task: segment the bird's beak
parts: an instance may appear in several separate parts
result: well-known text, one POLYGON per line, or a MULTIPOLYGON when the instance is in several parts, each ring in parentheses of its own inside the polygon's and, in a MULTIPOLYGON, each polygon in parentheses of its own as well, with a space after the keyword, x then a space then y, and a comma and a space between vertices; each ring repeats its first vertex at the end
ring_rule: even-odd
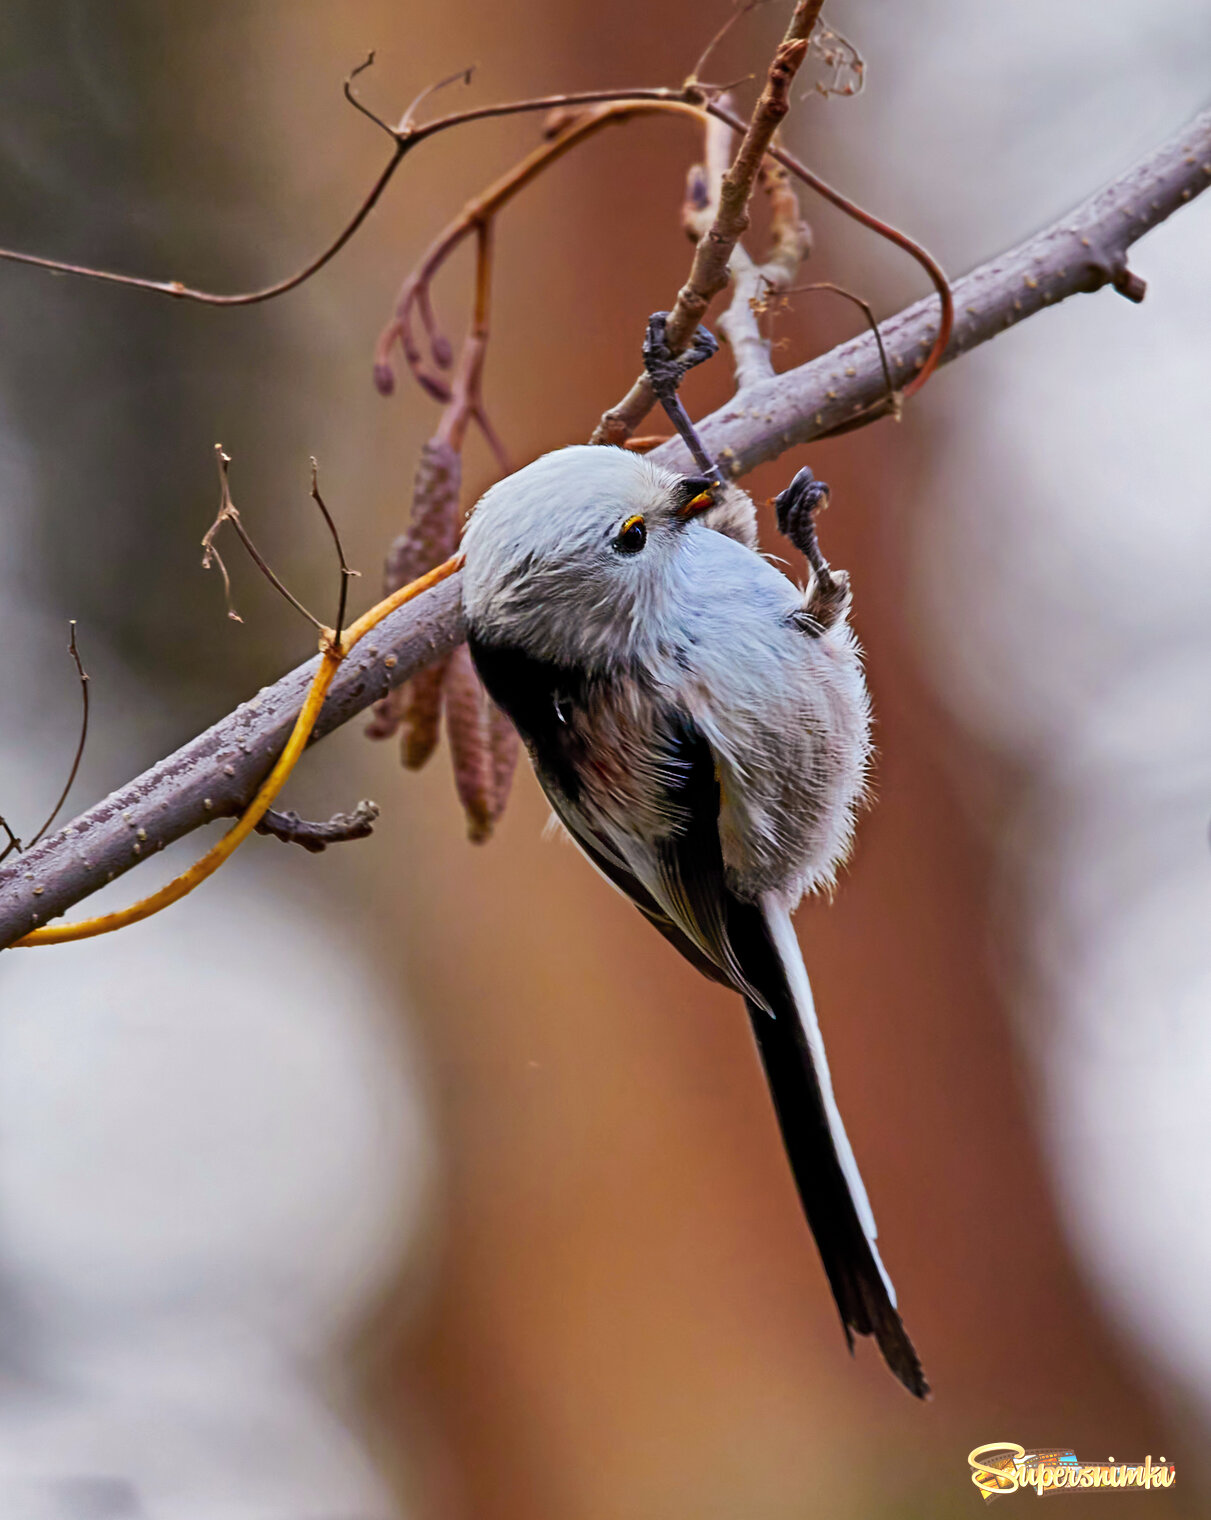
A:
POLYGON ((681 483, 684 496, 682 504, 675 509, 674 514, 678 520, 688 521, 708 510, 716 504, 716 482, 707 477, 688 477, 681 483))

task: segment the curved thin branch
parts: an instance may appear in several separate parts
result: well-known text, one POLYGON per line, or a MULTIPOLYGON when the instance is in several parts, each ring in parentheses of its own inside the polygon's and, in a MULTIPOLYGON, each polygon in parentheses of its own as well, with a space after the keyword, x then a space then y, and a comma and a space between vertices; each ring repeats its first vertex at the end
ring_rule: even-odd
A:
MULTIPOLYGON (((147 854, 219 817, 239 815, 272 767, 292 728, 315 671, 315 660, 290 673, 196 739, 0 870, 0 946, 6 946, 96 891, 147 854)), ((1127 252, 1138 239, 1211 185, 1211 115, 1210 110, 1193 119, 1181 132, 1048 229, 983 265, 955 285, 956 325, 942 362, 950 361, 1048 306, 1109 284, 1134 298, 1142 285, 1127 267, 1127 252)), ((868 333, 799 368, 776 377, 719 409, 700 426, 709 447, 737 475, 864 412, 884 394, 885 384, 877 343, 868 333)), ((465 636, 456 576, 390 616, 343 661, 315 729, 316 738, 345 723, 404 681, 453 650, 465 636)), ((936 327, 936 307, 929 297, 882 324, 881 334, 894 371, 923 363, 936 327)), ((677 468, 686 459, 680 442, 668 442, 654 456, 677 468)))
POLYGON ((358 231, 383 194, 410 145, 407 141, 398 139, 392 156, 353 215, 333 241, 295 273, 270 285, 250 291, 230 294, 212 292, 190 287, 177 280, 162 281, 84 266, 9 249, 0 249, 0 260, 28 265, 50 271, 124 286, 210 306, 235 307, 258 304, 272 299, 300 286, 332 260, 358 231))
POLYGON ((902 392, 897 391, 882 333, 870 304, 853 292, 833 282, 823 281, 785 289, 782 293, 786 298, 795 294, 826 292, 839 295, 860 309, 865 316, 869 330, 876 344, 884 383, 884 394, 881 400, 869 408, 831 429, 827 436, 835 436, 840 433, 853 430, 885 415, 900 417, 902 392))
MULTIPOLYGON (((845 214, 905 251, 926 271, 939 296, 940 308, 937 331, 929 352, 916 375, 901 391, 907 397, 919 390, 940 362, 949 342, 954 322, 954 298, 947 276, 928 250, 900 230, 878 218, 831 186, 778 144, 768 148, 769 156, 845 214)), ((735 130, 743 127, 743 121, 719 102, 710 101, 705 108, 708 113, 726 122, 735 130)))
POLYGON ((463 241, 493 221, 497 213, 550 166, 606 126, 644 115, 674 112, 705 120, 702 108, 682 101, 622 101, 600 105, 571 116, 555 137, 537 147, 499 179, 465 204, 460 214, 437 235, 403 283, 396 300, 394 313, 377 340, 372 368, 377 389, 386 396, 394 392, 395 378, 389 354, 397 342, 417 382, 435 399, 447 403, 451 398, 450 385, 425 367, 411 330, 414 310, 420 315, 435 363, 444 368, 452 361, 452 348, 438 329, 431 308, 431 287, 436 276, 463 241))
POLYGON ((0 853, 0 864, 15 851, 19 852, 22 847, 21 841, 3 816, 0 816, 0 828, 8 842, 0 853))
MULTIPOLYGON (((424 141, 458 125, 512 115, 624 101, 701 106, 704 98, 703 89, 693 82, 678 89, 650 88, 591 91, 544 96, 526 100, 469 108, 417 126, 406 121, 397 128, 385 128, 395 140, 392 155, 349 220, 330 243, 292 275, 264 287, 237 293, 218 293, 192 287, 177 280, 158 280, 100 269, 0 247, 0 260, 27 265, 53 272, 125 286, 178 299, 217 307, 239 307, 263 303, 297 288, 326 266, 359 230, 380 199, 406 154, 424 141)), ((386 126, 352 96, 352 103, 379 126, 386 126)))
MULTIPOLYGON (((61 792, 45 821, 36 833, 27 848, 32 848, 44 837, 60 813, 75 782, 86 747, 89 727, 90 708, 89 683, 90 679, 83 667, 77 644, 77 625, 74 619, 69 624, 70 632, 69 653, 74 663, 80 688, 82 709, 80 733, 67 779, 61 792)), ((0 820, 12 841, 13 837, 6 824, 0 820)))

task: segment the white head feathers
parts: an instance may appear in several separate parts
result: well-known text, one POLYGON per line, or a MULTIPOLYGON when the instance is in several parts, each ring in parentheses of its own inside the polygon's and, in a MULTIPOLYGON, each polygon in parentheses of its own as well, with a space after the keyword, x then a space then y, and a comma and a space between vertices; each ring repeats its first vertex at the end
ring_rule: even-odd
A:
POLYGON ((699 486, 638 455, 615 447, 571 446, 543 456, 490 489, 475 508, 464 534, 463 600, 468 619, 484 636, 524 644, 535 654, 560 662, 573 658, 587 667, 637 651, 635 644, 658 636, 683 534, 703 529, 677 515, 699 486), (628 551, 621 538, 628 524, 641 549, 628 551))

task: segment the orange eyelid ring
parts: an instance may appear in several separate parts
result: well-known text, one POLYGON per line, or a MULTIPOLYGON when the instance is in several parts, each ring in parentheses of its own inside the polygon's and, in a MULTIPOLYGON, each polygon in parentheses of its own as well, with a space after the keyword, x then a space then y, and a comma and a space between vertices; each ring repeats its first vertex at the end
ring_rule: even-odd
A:
POLYGON ((690 519, 702 513, 715 504, 714 492, 711 488, 698 493, 684 505, 678 509, 676 515, 682 519, 690 519))
POLYGON ((623 522, 619 530, 618 536, 620 537, 633 528, 646 526, 642 515, 632 515, 623 522))

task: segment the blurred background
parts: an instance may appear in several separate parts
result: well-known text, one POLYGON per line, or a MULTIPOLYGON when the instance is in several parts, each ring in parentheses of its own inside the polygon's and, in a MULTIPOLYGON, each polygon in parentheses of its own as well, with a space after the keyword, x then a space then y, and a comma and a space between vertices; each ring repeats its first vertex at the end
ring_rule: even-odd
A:
MULTIPOLYGON (((322 818, 371 795, 384 810, 374 838, 313 857, 260 838, 188 903, 112 939, 0 959, 0 1515, 5 1520, 556 1520, 947 1517, 978 1513, 965 1456, 995 1438, 1179 1466, 1168 1495, 1069 1496, 1067 1512, 1204 1514, 1211 1491, 1211 1221, 1205 1177, 1210 1141, 1211 502, 1205 456, 1210 196, 1150 236, 1131 258, 1150 290, 1138 309, 1107 292, 1041 315, 937 376, 903 419, 786 456, 748 482, 763 497, 806 461, 834 487, 825 552, 851 571, 878 719, 877 795, 837 899, 798 916, 838 1090, 907 1321, 937 1392, 924 1408, 905 1397, 864 1343, 851 1361, 796 1199, 739 1005, 682 964, 568 847, 542 840, 545 806, 526 771, 494 842, 470 847, 443 757, 414 777, 351 724, 305 760, 284 804, 322 818)), ((62 784, 78 725, 65 622, 77 617, 93 698, 93 729, 73 812, 105 794, 310 653, 314 638, 233 553, 237 625, 198 550, 217 503, 212 444, 232 454, 234 499, 278 572, 317 608, 335 596, 330 550, 306 496, 311 453, 369 599, 437 408, 406 383, 386 401, 370 385, 371 348, 403 275, 450 215, 536 141, 536 122, 471 126, 417 151, 366 228, 332 267, 278 303, 226 312, 0 266, 1 811, 26 833, 62 784)), ((470 100, 683 78, 726 4, 448 3, 11 0, 0 19, 0 243, 68 259, 231 290, 290 272, 330 236, 383 163, 387 144, 340 99, 340 79, 374 46, 362 95, 394 117, 423 85, 477 61, 470 100)), ((1013 7, 838 0, 829 16, 865 53, 870 83, 855 101, 804 99, 788 142, 860 201, 919 236, 955 275, 1044 224, 1162 139, 1206 101, 1211 35, 1201 0, 1027 0, 1013 7)), ((634 373, 644 318, 669 303, 688 266, 677 215, 694 129, 662 120, 617 128, 564 160, 500 218, 488 398, 516 459, 583 438, 634 373)), ((808 201, 817 246, 807 275, 855 287, 884 315, 923 292, 910 262, 808 201)), ((781 365, 801 362, 853 331, 848 313, 804 298, 776 325, 781 365)), ((739 23, 709 71, 728 80, 761 68, 786 18, 771 5, 739 23)), ((199 851, 195 838, 109 891, 125 902, 199 851)), ((456 260, 438 293, 449 326, 462 322, 469 264, 456 260)), ((686 388, 695 412, 726 395, 722 361, 686 388)), ((491 480, 490 459, 471 445, 467 499, 491 480)))

